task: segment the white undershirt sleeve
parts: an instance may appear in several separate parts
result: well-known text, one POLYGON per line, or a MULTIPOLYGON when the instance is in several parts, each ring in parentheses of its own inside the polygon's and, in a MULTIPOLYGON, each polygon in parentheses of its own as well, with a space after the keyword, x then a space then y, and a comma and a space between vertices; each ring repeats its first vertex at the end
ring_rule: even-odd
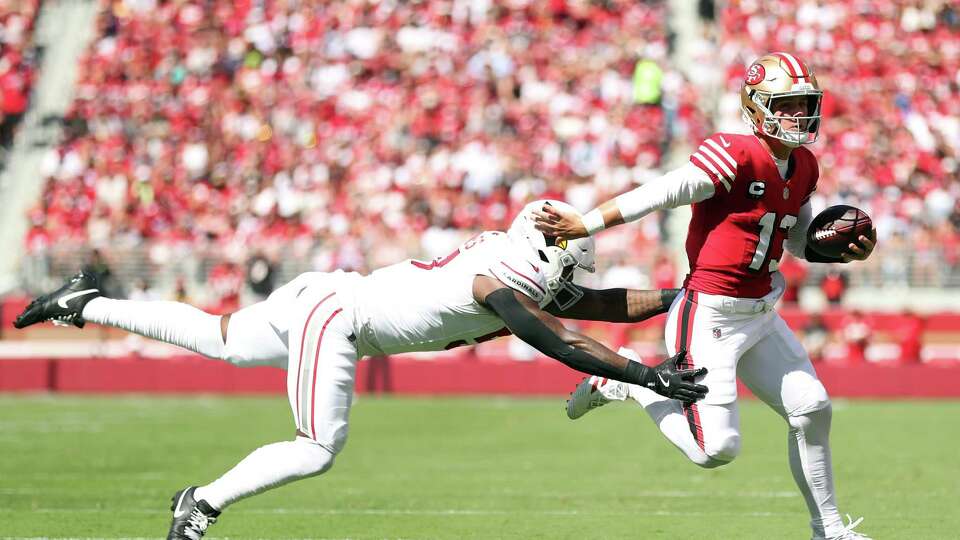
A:
POLYGON ((810 201, 801 206, 796 224, 789 229, 788 235, 785 246, 788 251, 799 259, 805 259, 804 253, 805 253, 807 241, 807 232, 812 221, 813 217, 810 201))
POLYGON ((712 197, 715 193, 715 185, 706 173, 696 166, 688 162, 682 166, 615 198, 616 203, 625 222, 635 221, 656 210, 668 209, 703 201, 712 197))

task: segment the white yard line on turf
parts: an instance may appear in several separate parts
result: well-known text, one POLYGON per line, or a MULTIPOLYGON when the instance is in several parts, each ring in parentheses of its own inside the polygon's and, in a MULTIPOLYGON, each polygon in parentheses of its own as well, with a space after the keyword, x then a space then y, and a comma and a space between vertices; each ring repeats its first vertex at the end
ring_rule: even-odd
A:
MULTIPOLYGON (((563 516, 704 516, 731 515, 730 512, 722 511, 713 512, 683 511, 642 511, 626 509, 622 512, 565 510, 513 510, 429 509, 422 510, 386 509, 296 509, 276 508, 274 509, 246 509, 241 512, 247 514, 270 515, 336 515, 433 516, 496 516, 519 515, 563 516)), ((96 514, 110 512, 105 508, 72 508, 68 509, 50 508, 30 509, 30 513, 57 514, 96 514)), ((790 512, 745 512, 734 514, 741 517, 793 516, 797 514, 790 512)), ((165 514, 170 512, 164 510, 144 509, 125 509, 124 513, 147 514, 165 514)), ((15 511, 0 508, 0 514, 15 511)))

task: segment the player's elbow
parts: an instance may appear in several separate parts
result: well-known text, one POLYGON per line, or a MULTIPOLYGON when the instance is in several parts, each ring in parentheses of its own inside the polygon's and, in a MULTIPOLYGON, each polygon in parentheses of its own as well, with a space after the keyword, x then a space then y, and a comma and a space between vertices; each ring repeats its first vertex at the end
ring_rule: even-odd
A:
POLYGON ((581 334, 567 330, 564 328, 556 332, 560 342, 569 347, 576 349, 582 349, 587 345, 586 338, 581 334))
POLYGON ((568 362, 569 353, 572 349, 566 340, 571 339, 563 335, 552 334, 548 331, 533 331, 527 332, 521 331, 521 333, 515 333, 516 336, 539 351, 543 354, 567 364, 568 362))

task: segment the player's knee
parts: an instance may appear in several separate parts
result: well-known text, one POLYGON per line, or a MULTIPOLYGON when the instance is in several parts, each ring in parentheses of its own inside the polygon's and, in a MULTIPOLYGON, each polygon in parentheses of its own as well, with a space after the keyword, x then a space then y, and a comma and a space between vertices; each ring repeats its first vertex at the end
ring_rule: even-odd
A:
POLYGON ((316 476, 324 473, 330 470, 333 466, 335 459, 335 454, 328 449, 311 439, 302 437, 298 437, 294 440, 301 452, 301 463, 303 468, 302 475, 304 477, 316 476))
POLYGON ((741 439, 739 434, 733 433, 721 439, 720 443, 713 447, 708 449, 708 455, 713 459, 727 463, 731 462, 739 455, 741 447, 741 439))
POLYGON ((806 415, 810 413, 831 408, 831 402, 827 393, 821 381, 809 378, 804 374, 806 380, 801 384, 796 384, 784 399, 784 411, 788 417, 797 417, 806 415))
POLYGON ((828 433, 832 420, 832 404, 828 399, 813 408, 803 411, 790 414, 787 419, 792 429, 807 432, 812 430, 828 433))
POLYGON ((739 433, 731 433, 721 437, 717 437, 712 440, 708 440, 704 447, 704 453, 706 456, 706 461, 697 464, 705 468, 716 468, 731 463, 739 455, 741 447, 741 439, 739 433))

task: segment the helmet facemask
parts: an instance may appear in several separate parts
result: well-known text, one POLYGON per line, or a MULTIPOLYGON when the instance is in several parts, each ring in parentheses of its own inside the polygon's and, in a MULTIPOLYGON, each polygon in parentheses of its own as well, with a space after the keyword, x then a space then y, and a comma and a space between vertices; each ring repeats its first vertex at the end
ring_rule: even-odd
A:
POLYGON ((818 138, 821 115, 820 108, 822 97, 822 91, 809 90, 773 94, 757 91, 752 92, 751 100, 762 113, 762 123, 760 129, 764 135, 779 140, 788 146, 794 147, 815 142, 818 138), (806 104, 807 116, 776 116, 775 112, 778 101, 792 98, 796 96, 806 97, 806 104), (795 122, 794 128, 784 129, 783 121, 791 121, 795 122))
POLYGON ((545 236, 546 247, 538 251, 541 259, 545 264, 544 274, 546 278, 548 288, 555 303, 560 310, 566 310, 575 304, 583 297, 584 293, 573 281, 577 269, 592 273, 595 272, 593 242, 589 239, 568 240, 545 236))

